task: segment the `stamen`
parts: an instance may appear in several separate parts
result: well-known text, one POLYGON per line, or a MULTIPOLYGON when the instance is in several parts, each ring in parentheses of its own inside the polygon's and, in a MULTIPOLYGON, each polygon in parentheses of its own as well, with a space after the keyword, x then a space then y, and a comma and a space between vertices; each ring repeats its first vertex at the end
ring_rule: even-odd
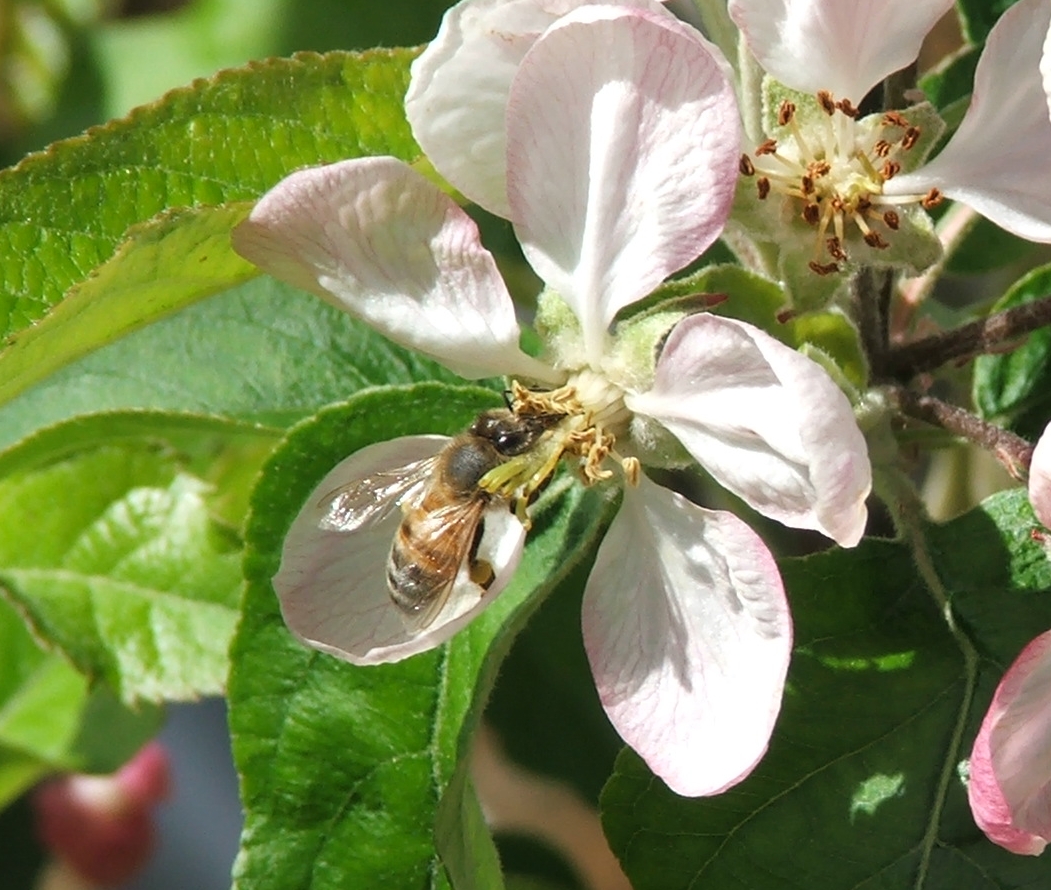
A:
POLYGON ((826 276, 832 274, 838 273, 839 267, 836 263, 820 264, 815 261, 811 261, 808 265, 811 271, 821 276, 826 276))
POLYGON ((796 105, 784 99, 779 107, 778 116, 778 124, 783 127, 788 125, 793 119, 796 111, 796 105))
POLYGON ((768 138, 756 148, 755 153, 757 156, 772 155, 776 153, 777 149, 777 140, 772 138, 768 138))
POLYGON ((771 185, 770 180, 766 177, 760 177, 756 182, 759 200, 765 200, 769 194, 771 189, 771 185))
POLYGON ((916 145, 921 135, 921 130, 917 127, 909 127, 903 136, 900 143, 903 150, 910 150, 916 145))
POLYGON ((827 115, 832 116, 836 110, 836 106, 831 92, 825 90, 817 91, 816 97, 819 104, 822 109, 827 115))
POLYGON ((898 213, 892 210, 888 210, 883 214, 882 218, 887 227, 893 231, 899 230, 900 220, 898 213))
POLYGON ((940 204, 943 200, 943 196, 937 188, 931 188, 925 197, 921 201, 921 206, 928 210, 932 209, 940 204))
POLYGON ((739 164, 739 171, 741 175, 747 176, 751 176, 755 174, 755 167, 750 157, 746 154, 742 154, 739 164))

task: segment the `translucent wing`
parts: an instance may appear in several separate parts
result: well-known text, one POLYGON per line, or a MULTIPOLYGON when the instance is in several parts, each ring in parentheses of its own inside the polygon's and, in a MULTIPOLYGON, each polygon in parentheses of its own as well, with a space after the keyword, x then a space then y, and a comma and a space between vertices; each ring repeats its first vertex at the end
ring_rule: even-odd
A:
POLYGON ((420 499, 423 495, 437 459, 437 454, 388 471, 381 471, 352 481, 329 492, 319 499, 318 506, 326 510, 317 523, 321 529, 334 531, 351 532, 382 522, 396 508, 403 503, 412 503, 420 499))
POLYGON ((486 506, 485 500, 477 499, 469 502, 442 507, 416 518, 413 531, 413 546, 407 553, 413 558, 409 560, 402 558, 396 546, 392 548, 388 576, 392 598, 402 614, 408 630, 416 634, 431 625, 444 609, 455 589, 476 598, 485 590, 472 577, 471 552, 477 530, 486 506))

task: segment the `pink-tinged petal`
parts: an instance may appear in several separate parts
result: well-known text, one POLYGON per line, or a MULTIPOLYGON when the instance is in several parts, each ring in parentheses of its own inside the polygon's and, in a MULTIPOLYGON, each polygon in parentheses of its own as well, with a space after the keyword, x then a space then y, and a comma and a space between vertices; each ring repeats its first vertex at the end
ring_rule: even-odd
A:
POLYGON ((438 171, 468 198, 503 218, 509 217, 506 187, 506 108, 511 82, 524 55, 540 35, 560 17, 587 0, 464 0, 445 12, 438 34, 412 65, 410 85, 405 99, 406 113, 417 140, 438 171))
POLYGON ((659 360, 651 390, 625 398, 630 410, 654 418, 671 431, 714 478, 757 510, 790 526, 819 530, 845 547, 860 541, 867 519, 866 499, 871 487, 871 469, 865 442, 847 398, 819 365, 754 327, 739 321, 700 313, 681 321, 670 335, 659 360))
POLYGON ((757 0, 729 0, 729 15, 743 32, 749 48, 766 72, 782 83, 801 92, 831 91, 837 98, 847 98, 858 104, 881 79, 915 61, 926 34, 953 5, 951 0, 757 0))
POLYGON ((1051 838, 1051 634, 1050 630, 1036 638, 1023 650, 1001 681, 977 736, 971 758, 968 794, 975 821, 991 840, 1013 852, 1032 855, 1041 853, 1051 838))
POLYGON ((701 509, 684 498, 643 478, 638 489, 627 488, 622 506, 603 542, 586 588, 583 609, 584 642, 601 700, 617 732, 673 790, 688 797, 716 794, 744 779, 764 755, 778 714, 791 650, 792 628, 787 602, 775 561, 758 536, 732 514, 701 509))
POLYGON ((427 354, 468 379, 505 373, 550 380, 550 369, 521 352, 515 309, 491 255, 481 244, 476 225, 447 195, 399 160, 385 157, 357 159, 297 172, 286 178, 260 200, 247 220, 232 232, 234 249, 268 273, 311 292, 368 323, 394 341, 427 354))
POLYGON ((1028 488, 1029 499, 1038 520, 1046 527, 1051 528, 1051 424, 1048 424, 1038 441, 1033 453, 1029 471, 1028 488))
POLYGON ((934 160, 911 173, 891 179, 884 187, 886 195, 924 194, 932 188, 966 204, 1009 232, 1032 241, 1051 243, 1051 121, 1040 65, 1051 16, 1051 5, 1044 0, 1021 0, 1004 13, 990 34, 977 67, 971 104, 958 130, 934 160))
POLYGON ((494 567, 495 579, 486 591, 470 579, 466 559, 447 601, 431 625, 415 630, 391 599, 386 579, 388 556, 403 513, 396 508, 374 522, 367 522, 350 531, 339 531, 328 521, 333 494, 356 481, 373 476, 386 481, 402 467, 437 454, 448 439, 438 436, 410 436, 368 446, 354 453, 331 470, 311 494, 286 535, 279 572, 272 579, 287 627, 308 645, 355 664, 364 665, 398 661, 440 645, 473 619, 508 583, 520 559, 525 537, 524 527, 505 506, 489 508, 484 517, 484 533, 476 554, 494 567))
POLYGON ((714 49, 693 30, 664 13, 613 5, 590 5, 560 19, 527 53, 512 86, 508 112, 508 191, 513 221, 528 259, 547 284, 569 303, 581 321, 589 361, 600 358, 608 325, 620 308, 646 295, 668 275, 690 262, 720 235, 732 202, 739 160, 739 117, 732 89, 714 49))

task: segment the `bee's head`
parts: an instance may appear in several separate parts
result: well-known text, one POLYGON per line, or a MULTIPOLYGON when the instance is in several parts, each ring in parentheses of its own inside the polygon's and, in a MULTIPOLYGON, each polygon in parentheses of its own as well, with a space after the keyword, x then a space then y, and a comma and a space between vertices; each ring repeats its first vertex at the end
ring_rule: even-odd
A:
POLYGON ((510 457, 522 454, 534 446, 543 434, 557 424, 564 416, 551 414, 517 414, 507 410, 492 410, 480 414, 469 429, 470 434, 489 440, 501 455, 510 457))

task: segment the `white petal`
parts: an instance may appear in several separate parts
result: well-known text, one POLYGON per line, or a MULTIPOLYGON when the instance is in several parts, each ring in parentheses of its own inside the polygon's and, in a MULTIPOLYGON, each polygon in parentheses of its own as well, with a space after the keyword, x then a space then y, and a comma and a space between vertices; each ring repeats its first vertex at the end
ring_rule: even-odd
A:
POLYGON ((1035 855, 1041 853, 1051 837, 1051 632, 1046 632, 1030 643, 1017 658, 1000 683, 976 739, 971 759, 968 793, 973 815, 980 828, 995 842, 1014 852, 1035 855))
POLYGON ((505 506, 491 508, 485 515, 483 536, 477 556, 490 562, 497 576, 487 591, 470 580, 465 562, 448 601, 435 620, 421 631, 411 631, 402 613, 392 602, 386 579, 387 558, 402 514, 395 509, 385 520, 348 533, 321 527, 333 492, 352 482, 379 473, 390 473, 407 464, 436 454, 449 439, 438 436, 412 436, 367 446, 340 463, 319 483, 294 521, 285 540, 280 568, 273 581, 287 627, 306 644, 355 664, 373 664, 397 661, 440 645, 485 608, 508 582, 521 557, 525 534, 523 526, 505 506))
POLYGON ((587 0, 464 0, 446 12, 437 36, 412 64, 410 85, 406 95, 406 113, 417 140, 438 171, 468 198, 501 217, 509 218, 506 191, 506 107, 511 81, 526 51, 554 20, 587 0))
POLYGON ((586 6, 559 20, 527 53, 511 88, 508 121, 508 189, 513 221, 528 259, 543 279, 570 304, 582 323, 589 361, 600 358, 607 326, 620 308, 646 295, 668 275, 686 265, 717 238, 730 210, 739 160, 739 117, 733 91, 714 50, 695 31, 662 12, 607 5, 586 6))
POLYGON ((705 510, 643 478, 638 489, 627 488, 622 506, 601 546, 584 594, 583 637, 601 701, 618 733, 676 793, 689 796, 714 795, 744 779, 765 752, 779 710, 791 648, 791 620, 778 570, 763 542, 742 522, 728 513, 705 510))
POLYGON ((965 203, 1009 232, 1032 241, 1051 242, 1051 121, 1040 65, 1051 15, 1051 5, 1045 0, 1021 0, 1004 13, 990 34, 978 64, 971 104, 957 132, 933 161, 911 173, 891 179, 883 188, 887 195, 923 194, 935 187, 949 197, 965 203))
POLYGON ((1046 35, 1041 57, 1040 70, 1043 88, 1047 102, 1049 115, 1051 117, 1051 24, 1050 24, 1046 35))
POLYGON ((1047 528, 1051 528, 1051 423, 1045 429, 1035 447, 1029 471, 1028 490, 1029 498, 1037 519, 1047 528))
POLYGON ((818 529, 844 546, 855 546, 864 532, 867 516, 865 501, 871 487, 871 471, 865 440, 858 428, 849 401, 819 365, 745 322, 699 313, 680 322, 672 332, 658 362, 654 383, 649 392, 625 398, 632 411, 654 418, 676 435, 692 455, 716 480, 760 512, 793 527, 818 529))
POLYGON ((475 223, 445 194, 405 164, 391 157, 357 159, 301 171, 286 178, 260 200, 247 220, 232 232, 234 249, 268 273, 318 295, 369 324, 394 341, 431 356, 466 378, 504 374, 551 379, 551 371, 518 348, 519 328, 512 303, 491 255, 482 247, 475 223))
POLYGON ((951 0, 764 0, 729 0, 730 16, 743 32, 749 48, 764 69, 777 80, 794 89, 810 93, 828 89, 838 98, 847 98, 858 104, 881 79, 915 61, 924 38, 934 25, 952 6, 951 0))

